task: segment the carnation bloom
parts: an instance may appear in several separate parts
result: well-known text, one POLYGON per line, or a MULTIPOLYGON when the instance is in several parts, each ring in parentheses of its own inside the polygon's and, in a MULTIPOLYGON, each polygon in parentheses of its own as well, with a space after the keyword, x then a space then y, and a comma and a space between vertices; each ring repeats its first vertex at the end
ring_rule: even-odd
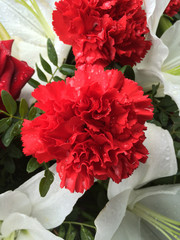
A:
POLYGON ((121 183, 117 184, 110 180, 108 188, 108 195, 109 201, 104 209, 99 214, 95 221, 97 229, 95 240, 117 240, 121 239, 126 240, 131 240, 133 235, 133 239, 138 240, 166 239, 165 237, 170 236, 168 239, 179 239, 176 234, 179 234, 179 225, 180 217, 179 213, 180 207, 179 197, 180 191, 180 185, 170 185, 150 187, 146 187, 139 189, 142 186, 155 179, 176 174, 177 170, 177 162, 172 139, 168 131, 156 126, 152 124, 147 124, 146 139, 144 143, 149 152, 148 160, 145 164, 141 164, 128 179, 124 179, 121 183))
POLYGON ((180 9, 180 0, 170 0, 170 1, 167 7, 166 8, 164 13, 172 17, 173 16, 178 13, 178 12, 180 9))
MULTIPOLYGON (((12 96, 15 100, 19 97, 21 90, 23 87, 31 77, 33 75, 34 71, 31 67, 30 68, 26 62, 24 62, 20 61, 12 56, 11 55, 11 50, 13 42, 13 40, 8 40, 6 41, 0 41, 0 95, 2 90, 8 91, 12 96)), ((3 107, 2 103, 0 103, 0 108, 2 109, 3 107)))
POLYGON ((150 41, 146 41, 144 35, 149 31, 146 25, 146 16, 144 10, 141 9, 143 0, 120 0, 122 1, 115 0, 98 0, 96 1, 92 0, 88 1, 84 0, 79 0, 75 1, 71 0, 63 0, 55 3, 57 9, 53 11, 53 23, 54 29, 62 42, 72 45, 77 65, 80 65, 84 63, 94 64, 95 63, 100 63, 105 66, 114 60, 123 65, 127 64, 133 66, 136 62, 140 62, 150 48, 151 44, 150 41))
POLYGON ((62 82, 54 82, 40 87, 34 91, 33 95, 37 100, 35 106, 46 112, 32 121, 24 120, 22 131, 23 151, 26 155, 32 155, 37 158, 39 163, 46 162, 56 158, 57 163, 57 167, 61 180, 61 187, 65 187, 72 191, 82 192, 86 189, 90 188, 94 181, 94 177, 101 180, 105 180, 109 177, 118 183, 124 178, 129 177, 138 166, 140 162, 146 162, 148 151, 143 145, 145 128, 144 124, 146 120, 151 119, 153 115, 152 110, 151 101, 147 96, 143 96, 142 88, 138 86, 135 82, 125 78, 123 74, 117 70, 112 70, 104 71, 103 67, 95 65, 82 70, 77 70, 73 78, 67 78, 66 83, 62 82))
MULTIPOLYGON (((11 38, 15 39, 14 46, 12 50, 13 54, 16 58, 21 59, 27 62, 31 67, 35 68, 36 62, 40 67, 40 59, 39 55, 41 54, 44 59, 49 62, 47 54, 47 38, 50 38, 54 44, 58 57, 58 65, 60 66, 64 61, 66 59, 70 49, 70 46, 66 45, 58 39, 53 30, 51 25, 52 19, 52 13, 55 0, 34 0, 30 1, 22 0, 14 1, 16 0, 7 0, 9 1, 0 0, 0 7, 1 11, 0 20, 6 30, 9 34, 11 38)), ((20 97, 25 98, 28 102, 30 104, 34 102, 34 98, 32 98, 31 93, 34 89, 28 83, 23 89, 20 97)), ((57 68, 52 64, 50 64, 53 72, 57 68)), ((33 77, 35 79, 37 79, 37 74, 35 73, 33 77)), ((50 79, 51 75, 47 74, 47 79, 50 79)), ((57 72, 61 78, 62 74, 57 72)), ((41 84, 44 83, 40 80, 41 84)))
POLYGON ((71 194, 71 193, 65 189, 59 189, 59 178, 57 173, 55 173, 55 167, 52 165, 51 170, 54 174, 54 181, 52 184, 50 189, 45 197, 41 197, 39 193, 39 183, 44 175, 44 171, 40 172, 24 183, 18 188, 13 191, 8 191, 0 195, 0 239, 7 240, 20 240, 24 239, 33 240, 40 240, 44 239, 53 240, 62 240, 62 238, 58 237, 46 229, 51 229, 56 227, 60 225, 64 220, 67 215, 71 212, 74 205, 78 199, 82 195, 78 193, 71 194))

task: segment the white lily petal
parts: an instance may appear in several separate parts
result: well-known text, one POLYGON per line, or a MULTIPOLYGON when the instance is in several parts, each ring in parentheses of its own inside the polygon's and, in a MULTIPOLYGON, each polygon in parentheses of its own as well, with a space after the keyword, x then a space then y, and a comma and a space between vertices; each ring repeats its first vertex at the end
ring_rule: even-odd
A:
POLYGON ((147 124, 147 131, 145 132, 146 138, 144 144, 149 151, 149 155, 146 163, 140 165, 129 178, 125 179, 119 184, 114 183, 111 179, 108 188, 108 195, 109 199, 110 199, 121 192, 127 189, 132 189, 144 184, 154 179, 158 178, 172 175, 177 172, 177 163, 173 143, 172 139, 168 131, 156 126, 153 124, 147 124))
POLYGON ((133 236, 133 240, 140 240, 140 221, 139 217, 138 217, 132 213, 128 211, 126 211, 126 214, 121 223, 119 227, 115 233, 112 238, 112 240, 121 240, 119 239, 126 240, 132 240, 132 236, 133 236))
POLYGON ((95 223, 97 230, 95 237, 95 240, 110 240, 114 234, 117 230, 123 219, 125 214, 129 196, 130 192, 130 190, 127 190, 111 199, 106 205, 104 209, 100 212, 95 221, 95 223))
POLYGON ((42 45, 46 44, 46 38, 43 31, 41 26, 37 20, 32 14, 31 12, 26 9, 25 8, 25 7, 20 4, 19 4, 13 0, 3 1, 5 0, 0 0, 0 8, 1 10, 0 21, 4 26, 7 31, 10 35, 11 37, 16 36, 20 37, 22 39, 31 43, 36 44, 41 46, 42 45))
MULTIPOLYGON (((161 38, 164 44, 168 47, 169 51, 169 55, 168 56, 165 60, 163 64, 163 71, 171 69, 175 67, 180 66, 180 42, 179 38, 180 34, 180 21, 178 21, 164 33, 161 38)), ((179 77, 180 79, 180 76, 179 77)))
POLYGON ((170 96, 171 96, 171 97, 176 103, 179 109, 180 109, 180 76, 176 76, 171 74, 165 73, 163 73, 164 77, 164 81, 163 79, 164 85, 164 93, 170 96))
POLYGON ((39 190, 39 183, 44 174, 44 171, 37 174, 18 188, 18 190, 23 192, 27 194, 30 199, 32 203, 32 211, 31 216, 36 217, 41 224, 46 228, 48 229, 53 228, 59 225, 63 222, 65 218, 72 210, 72 209, 76 202, 82 195, 81 193, 75 193, 77 192, 72 193, 68 190, 63 188, 62 190, 60 187, 60 180, 58 174, 55 169, 55 165, 50 169, 55 173, 54 177, 54 181, 51 186, 50 189, 45 197, 40 197, 39 190))
MULTIPOLYGON (((156 199, 157 194, 158 195, 163 195, 166 199, 166 194, 169 195, 176 195, 179 190, 179 187, 180 185, 176 184, 177 185, 161 185, 150 187, 140 189, 136 190, 132 190, 129 200, 129 202, 128 204, 130 208, 133 208, 136 203, 138 202, 142 202, 142 203, 152 197, 152 199, 156 199)), ((160 207, 156 204, 154 204, 154 208, 151 208, 151 207, 149 204, 148 207, 150 208, 155 210, 155 211, 159 209, 157 208, 160 207)), ((161 214, 163 214, 162 212, 161 214)), ((158 204, 158 201, 157 202, 158 204)))
POLYGON ((148 26, 152 35, 155 35, 156 33, 157 28, 159 23, 160 18, 162 15, 167 6, 170 1, 171 0, 165 0, 161 1, 157 0, 144 0, 145 10, 147 14, 147 20, 148 26))
POLYGON ((159 82, 163 82, 163 76, 161 70, 162 65, 165 60, 167 57, 169 52, 167 46, 163 43, 161 39, 155 37, 152 41, 152 46, 150 50, 146 55, 142 62, 138 64, 134 67, 135 75, 135 79, 138 84, 143 87, 145 91, 148 91, 152 89, 152 85, 157 83, 159 82))
POLYGON ((31 203, 27 196, 23 193, 15 190, 16 191, 8 191, 0 195, 0 220, 4 220, 8 215, 14 212, 17 212, 29 215, 31 211, 31 203))
POLYGON ((141 203, 145 206, 154 211, 168 217, 169 218, 178 221, 180 221, 180 201, 179 203, 180 195, 180 184, 177 184, 173 185, 169 185, 157 186, 138 190, 138 193, 141 197, 140 203, 141 203))
POLYGON ((19 240, 42 240, 46 239, 51 240, 62 240, 62 238, 56 236, 49 231, 43 228, 43 226, 35 219, 31 217, 29 217, 23 214, 18 213, 14 213, 10 215, 9 215, 2 224, 1 228, 1 232, 3 236, 7 237, 13 232, 17 230, 27 230, 26 234, 22 232, 16 239, 19 240))

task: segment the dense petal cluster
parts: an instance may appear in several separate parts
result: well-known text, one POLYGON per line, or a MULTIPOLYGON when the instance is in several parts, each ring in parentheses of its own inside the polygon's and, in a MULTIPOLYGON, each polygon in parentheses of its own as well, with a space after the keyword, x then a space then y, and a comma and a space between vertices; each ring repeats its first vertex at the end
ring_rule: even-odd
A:
POLYGON ((46 162, 56 158, 57 164, 57 170, 61 179, 61 187, 65 187, 72 191, 82 192, 86 189, 90 188, 94 182, 94 178, 104 180, 110 177, 117 183, 126 178, 137 168, 140 162, 145 162, 147 158, 148 150, 142 145, 145 138, 144 131, 146 128, 144 124, 146 120, 151 119, 153 115, 151 101, 147 96, 143 96, 143 90, 135 82, 125 78, 123 74, 117 70, 110 70, 104 71, 103 67, 94 65, 93 67, 89 66, 82 70, 78 69, 73 78, 67 78, 66 83, 62 82, 54 82, 40 87, 34 91, 33 95, 37 100, 36 107, 42 109, 45 113, 31 121, 25 119, 22 130, 22 138, 24 149, 24 153, 36 157, 39 163, 46 162))
POLYGON ((77 65, 80 65, 86 63, 90 64, 99 63, 103 64, 104 66, 108 65, 111 61, 116 61, 123 65, 130 65, 132 66, 138 62, 140 62, 150 48, 151 44, 150 41, 146 41, 144 36, 148 31, 145 12, 141 9, 143 0, 95 0, 64 0, 55 3, 57 9, 53 11, 53 24, 55 32, 64 43, 72 45, 77 65))
POLYGON ((173 16, 178 13, 178 12, 180 9, 180 0, 170 0, 170 1, 166 9, 165 10, 165 14, 167 14, 167 15, 172 17, 173 16))
MULTIPOLYGON (((6 90, 7 91, 12 95, 14 99, 17 99, 23 86, 24 86, 31 77, 33 75, 34 71, 31 67, 28 66, 26 62, 19 61, 19 60, 11 56, 11 49, 13 42, 13 40, 9 40, 5 41, 0 41, 0 94, 2 90, 6 90)), ((2 107, 2 103, 0 103, 0 107, 2 107)))

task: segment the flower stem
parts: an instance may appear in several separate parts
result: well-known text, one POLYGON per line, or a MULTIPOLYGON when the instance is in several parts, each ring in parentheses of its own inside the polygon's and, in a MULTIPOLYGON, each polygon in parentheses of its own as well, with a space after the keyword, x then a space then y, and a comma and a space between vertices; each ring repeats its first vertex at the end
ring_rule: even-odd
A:
POLYGON ((83 226, 94 229, 95 231, 96 229, 96 227, 88 224, 76 222, 70 221, 65 221, 62 223, 67 224, 72 224, 76 225, 83 226))

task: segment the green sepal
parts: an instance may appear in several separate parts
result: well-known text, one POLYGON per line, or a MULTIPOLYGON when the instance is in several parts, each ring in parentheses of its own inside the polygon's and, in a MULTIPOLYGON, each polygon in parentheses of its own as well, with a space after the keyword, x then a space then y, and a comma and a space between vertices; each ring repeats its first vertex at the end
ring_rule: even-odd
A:
POLYGON ((1 97, 4 105, 7 111, 10 115, 14 115, 16 113, 17 109, 17 104, 15 100, 13 98, 7 91, 3 90, 1 92, 1 97))

